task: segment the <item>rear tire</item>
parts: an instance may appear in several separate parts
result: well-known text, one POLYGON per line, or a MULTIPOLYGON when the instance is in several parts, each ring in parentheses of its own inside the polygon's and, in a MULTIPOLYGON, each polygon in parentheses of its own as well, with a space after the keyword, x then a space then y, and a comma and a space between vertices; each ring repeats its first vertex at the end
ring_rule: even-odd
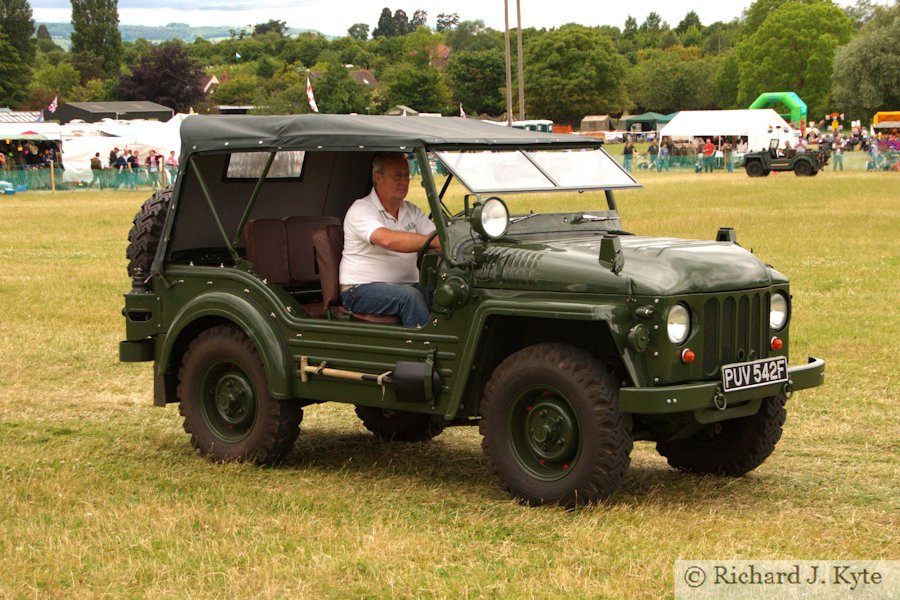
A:
POLYGON ((808 162, 804 160, 801 160, 796 162, 793 169, 796 176, 802 176, 804 177, 812 175, 813 171, 812 165, 808 162))
POLYGON ((356 415, 361 419, 365 428, 384 441, 409 442, 416 442, 427 441, 440 434, 444 428, 444 421, 438 417, 426 414, 364 406, 356 406, 356 415))
POLYGON ((786 419, 785 396, 779 395, 763 399, 759 411, 754 415, 707 425, 703 430, 689 438, 657 443, 657 451, 668 460, 669 465, 685 472, 739 477, 760 466, 772 453, 782 434, 782 429, 786 419))
POLYGON ((200 453, 218 461, 244 460, 260 464, 272 464, 281 460, 291 449, 299 433, 299 425, 302 419, 302 409, 294 401, 280 401, 270 397, 265 370, 255 345, 241 330, 229 325, 219 325, 203 332, 188 347, 179 374, 178 397, 185 430, 191 437, 192 444, 200 453))
POLYGON ((632 446, 630 415, 618 412, 618 378, 585 350, 564 344, 537 344, 523 349, 507 357, 493 372, 486 386, 480 408, 482 417, 480 424, 483 451, 487 454, 490 469, 502 488, 519 501, 532 505, 548 503, 571 507, 597 502, 606 498, 618 488, 629 466, 632 446))

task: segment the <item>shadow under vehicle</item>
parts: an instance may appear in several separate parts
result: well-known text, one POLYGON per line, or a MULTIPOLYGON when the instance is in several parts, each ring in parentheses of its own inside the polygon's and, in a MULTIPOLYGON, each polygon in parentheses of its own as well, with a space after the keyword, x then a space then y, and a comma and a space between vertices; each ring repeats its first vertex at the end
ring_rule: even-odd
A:
POLYGON ((752 177, 768 176, 771 171, 793 171, 796 176, 816 176, 821 169, 828 163, 829 153, 823 149, 815 151, 810 150, 798 151, 791 149, 783 150, 778 148, 780 140, 772 139, 768 150, 763 151, 746 153, 743 158, 743 164, 747 174, 752 177))
POLYGON ((675 469, 737 477, 759 466, 773 451, 786 416, 785 403, 794 391, 823 384, 825 363, 817 358, 789 368, 791 298, 788 279, 737 244, 734 230, 722 227, 710 241, 637 236, 622 230, 613 191, 639 186, 592 138, 511 129, 459 118, 304 115, 300 116, 190 116, 183 122, 181 168, 175 187, 153 195, 134 219, 127 254, 133 289, 125 295, 126 340, 120 343, 121 361, 153 361, 154 404, 177 403, 194 447, 214 460, 280 461, 291 449, 299 433, 303 407, 322 402, 352 403, 367 429, 384 440, 426 441, 452 425, 478 425, 489 467, 502 488, 523 503, 574 506, 603 500, 616 490, 628 470, 633 441, 650 440, 675 469), (442 250, 419 251, 420 284, 431 292, 430 321, 422 328, 403 328, 393 316, 352 314, 340 305, 338 267, 343 237, 340 221, 353 201, 371 191, 373 157, 382 151, 405 152, 421 166, 421 180, 442 250), (565 208, 525 212, 524 205, 565 208))

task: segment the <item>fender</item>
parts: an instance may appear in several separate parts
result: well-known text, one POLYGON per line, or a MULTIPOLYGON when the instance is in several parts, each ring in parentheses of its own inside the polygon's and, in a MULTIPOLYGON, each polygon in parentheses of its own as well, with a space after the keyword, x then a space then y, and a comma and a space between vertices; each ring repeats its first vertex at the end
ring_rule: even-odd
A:
POLYGON ((292 374, 289 354, 273 322, 267 317, 267 313, 256 303, 247 298, 225 291, 214 291, 196 296, 176 314, 166 335, 157 359, 158 375, 167 370, 175 343, 184 329, 199 318, 210 317, 221 317, 237 325, 255 344, 260 354, 267 377, 269 391, 273 398, 284 400, 292 397, 292 374))
MULTIPOLYGON (((618 354, 624 358, 631 355, 625 352, 627 345, 627 329, 623 329, 616 323, 630 323, 628 308, 621 304, 611 303, 602 305, 559 302, 531 302, 524 309, 522 303, 499 300, 488 300, 479 305, 472 319, 471 331, 483 330, 486 321, 490 316, 533 317, 551 320, 573 320, 602 322, 607 324, 617 347, 618 354)), ((482 336, 468 336, 467 344, 461 349, 459 368, 460 381, 453 386, 454 390, 446 408, 445 415, 447 419, 455 419, 464 399, 464 391, 468 393, 468 387, 472 377, 471 369, 482 336)), ((634 380, 638 380, 639 374, 633 361, 624 359, 625 367, 634 380)))

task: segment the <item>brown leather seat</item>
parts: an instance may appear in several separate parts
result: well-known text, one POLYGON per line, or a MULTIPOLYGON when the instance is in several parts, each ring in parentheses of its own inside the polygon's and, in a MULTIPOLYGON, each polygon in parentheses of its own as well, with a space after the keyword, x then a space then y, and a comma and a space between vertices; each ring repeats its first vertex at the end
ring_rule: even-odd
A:
MULTIPOLYGON (((332 224, 340 227, 339 218, 328 216, 295 216, 282 219, 256 219, 248 221, 242 233, 242 238, 247 258, 254 266, 254 271, 268 283, 281 286, 294 291, 298 298, 302 295, 301 291, 314 291, 320 287, 318 268, 313 247, 312 234, 313 230, 327 224, 332 224)), ((325 316, 325 307, 323 302, 305 302, 300 305, 310 317, 321 318, 325 316)))
POLYGON ((398 324, 402 323, 398 315, 377 315, 354 313, 350 313, 342 306, 339 279, 339 268, 343 247, 343 232, 340 224, 330 223, 315 229, 312 234, 312 239, 321 282, 324 305, 326 310, 339 317, 343 317, 349 314, 351 318, 366 322, 384 324, 398 324))

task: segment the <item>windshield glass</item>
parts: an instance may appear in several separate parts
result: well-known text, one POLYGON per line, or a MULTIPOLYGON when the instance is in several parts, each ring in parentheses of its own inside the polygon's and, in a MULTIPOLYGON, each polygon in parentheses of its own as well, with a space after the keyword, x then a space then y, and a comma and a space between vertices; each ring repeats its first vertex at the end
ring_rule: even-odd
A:
POLYGON ((450 171, 473 193, 486 193, 540 191, 604 189, 640 187, 635 180, 600 148, 589 149, 525 151, 519 150, 491 151, 444 151, 435 153, 446 168, 450 171))

